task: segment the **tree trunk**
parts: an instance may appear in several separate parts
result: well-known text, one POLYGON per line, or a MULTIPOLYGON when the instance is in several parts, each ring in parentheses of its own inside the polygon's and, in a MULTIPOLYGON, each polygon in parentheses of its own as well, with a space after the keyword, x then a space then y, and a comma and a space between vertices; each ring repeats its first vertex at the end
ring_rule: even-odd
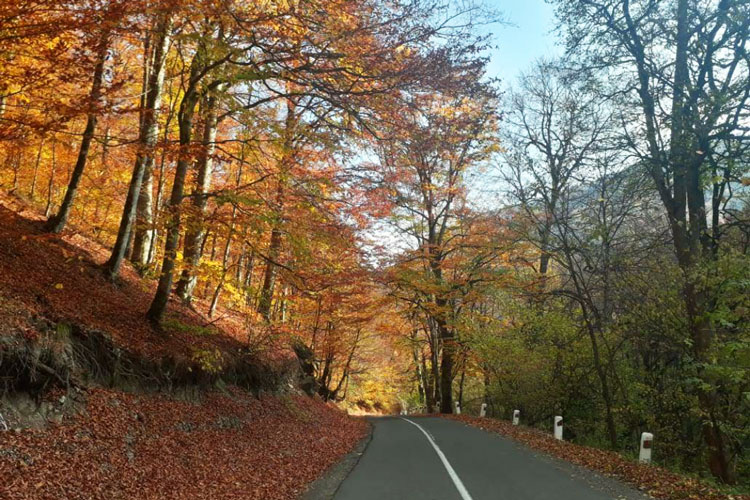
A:
POLYGON ((166 227, 166 233, 164 253, 158 286, 155 296, 147 313, 147 317, 154 323, 160 322, 166 309, 171 292, 177 249, 179 244, 181 220, 181 206, 184 190, 185 181, 191 161, 190 148, 192 138, 193 120, 198 99, 197 88, 198 76, 200 69, 200 55, 195 55, 191 64, 190 84, 183 97, 180 107, 178 118, 181 151, 176 170, 169 202, 167 208, 170 212, 166 227))
MULTIPOLYGON (((701 166, 703 158, 697 151, 696 128, 692 122, 694 107, 687 103, 690 91, 690 69, 689 62, 690 40, 690 17, 688 0, 678 0, 676 7, 677 28, 676 35, 671 129, 670 134, 669 166, 673 176, 671 189, 657 160, 661 152, 655 146, 651 146, 654 163, 651 173, 657 185, 662 202, 669 217, 674 246, 678 262, 686 278, 683 290, 694 360, 699 366, 713 364, 710 352, 714 333, 709 316, 711 309, 711 300, 701 281, 700 272, 703 264, 710 260, 712 254, 706 221, 704 191, 701 185, 701 166)), ((737 480, 721 423, 716 419, 717 393, 715 388, 706 389, 699 387, 696 394, 704 417, 702 426, 704 441, 708 449, 708 464, 712 474, 727 484, 735 484, 737 480)), ((641 95, 646 116, 654 117, 653 100, 648 91, 648 76, 641 67, 641 95)), ((638 54, 638 62, 644 67, 643 54, 638 54)), ((708 387, 713 385, 712 380, 706 380, 708 387)), ((702 367, 697 376, 703 378, 702 367)))
POLYGON ((460 380, 459 384, 459 388, 458 403, 460 408, 463 408, 463 402, 464 388, 466 368, 465 363, 463 363, 462 365, 460 380))
POLYGON ((14 163, 13 172, 13 176, 12 187, 10 193, 11 194, 15 193, 18 189, 19 182, 18 175, 22 161, 22 152, 19 147, 19 151, 16 155, 14 163))
MULTIPOLYGON (((440 412, 448 414, 453 413, 453 397, 452 393, 453 371, 454 361, 456 349, 454 336, 452 331, 447 325, 442 318, 437 319, 438 329, 442 345, 442 357, 440 367, 440 412)), ((439 307, 445 307, 445 300, 440 298, 437 302, 439 307)))
POLYGON ((153 149, 156 144, 158 132, 158 111, 160 107, 164 77, 164 70, 169 40, 169 33, 171 26, 171 14, 166 12, 157 24, 157 38, 153 51, 152 67, 148 79, 146 93, 145 106, 142 112, 142 120, 139 135, 140 150, 137 155, 121 220, 116 241, 110 258, 105 266, 110 279, 117 278, 132 236, 132 228, 135 217, 141 191, 144 172, 151 169, 153 164, 153 149))
MULTIPOLYGON (((161 155, 159 167, 159 180, 157 186, 154 208, 155 213, 152 219, 152 223, 150 227, 136 227, 136 231, 150 231, 151 235, 148 252, 148 264, 154 263, 158 237, 158 232, 157 225, 163 206, 163 195, 165 183, 165 171, 166 153, 164 150, 161 155)), ((165 129, 164 137, 166 142, 168 139, 168 129, 165 129)))
POLYGON ((494 416, 494 410, 493 405, 491 402, 492 398, 490 392, 490 375, 489 371, 486 366, 483 366, 483 389, 484 387, 483 402, 486 404, 489 411, 487 416, 494 416))
MULTIPOLYGON (((267 253, 266 266, 260 299, 258 305, 258 312, 268 323, 270 320, 270 313, 274 290, 275 272, 275 263, 279 258, 282 239, 280 226, 280 222, 276 221, 272 230, 271 237, 267 253)), ((277 195, 277 207, 280 207, 283 199, 283 188, 280 180, 277 195)))
POLYGON ((218 303, 218 301, 224 285, 228 271, 228 263, 230 251, 233 232, 233 227, 230 225, 230 230, 226 241, 222 258, 222 273, 219 282, 214 291, 208 313, 208 317, 213 317, 218 303))
POLYGON ((202 249, 206 238, 205 213, 207 202, 207 195, 210 185, 217 129, 216 102, 216 96, 210 96, 203 99, 202 110, 204 120, 201 155, 199 159, 198 171, 195 187, 191 197, 193 208, 193 219, 189 225, 184 241, 184 266, 176 291, 181 300, 188 304, 192 301, 193 292, 197 282, 197 275, 196 271, 202 255, 202 249))
POLYGON ((425 354, 422 352, 421 359, 422 385, 424 390, 424 402, 426 406, 428 413, 433 413, 435 405, 434 396, 434 392, 432 388, 431 380, 427 369, 426 358, 425 354))
POLYGON ((102 90, 104 75, 104 69, 108 52, 110 35, 109 31, 105 31, 100 39, 97 51, 97 61, 94 71, 92 87, 89 97, 90 102, 87 122, 82 139, 77 160, 63 201, 56 215, 48 219, 44 229, 48 232, 60 233, 65 227, 72 208, 79 184, 86 166, 89 151, 94 135, 98 118, 99 108, 101 104, 102 90))
POLYGON ((42 137, 39 147, 35 162, 33 173, 31 186, 29 196, 32 202, 33 202, 35 194, 38 177, 38 173, 42 157, 45 140, 42 137))
POLYGON ((151 159, 144 168, 142 185, 138 199, 133 240, 133 248, 131 260, 142 270, 151 263, 151 249, 152 241, 155 237, 154 218, 154 202, 153 191, 154 187, 153 178, 153 159, 151 159))
POLYGON ((275 275, 275 263, 278 259, 281 250, 282 236, 281 228, 283 221, 284 198, 288 172, 294 159, 293 154, 293 144, 297 118, 295 114, 295 103, 290 98, 287 102, 287 113, 284 134, 284 155, 280 162, 276 197, 273 209, 276 216, 274 220, 268 250, 263 284, 257 310, 266 321, 270 321, 270 314, 273 294, 275 275))
POLYGON ((602 363, 596 333, 590 325, 588 329, 592 350, 595 367, 600 383, 602 391, 602 395, 605 405, 605 415, 607 434, 611 449, 616 450, 618 447, 616 425, 614 420, 612 396, 608 378, 604 367, 602 363))
POLYGON ((53 138, 52 151, 51 165, 50 174, 48 182, 47 202, 44 216, 49 218, 51 211, 53 194, 54 186, 54 179, 56 167, 56 139, 53 138))

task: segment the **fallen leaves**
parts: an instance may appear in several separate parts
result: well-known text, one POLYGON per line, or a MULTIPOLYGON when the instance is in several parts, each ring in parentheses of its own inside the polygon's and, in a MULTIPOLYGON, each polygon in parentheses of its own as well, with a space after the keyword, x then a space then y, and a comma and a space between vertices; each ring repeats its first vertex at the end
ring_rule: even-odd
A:
POLYGON ((532 428, 521 426, 514 426, 509 422, 463 415, 444 415, 444 417, 459 421, 469 425, 514 439, 536 450, 540 450, 553 456, 621 480, 630 484, 658 499, 671 500, 750 500, 749 495, 731 495, 722 493, 708 485, 695 479, 679 475, 657 466, 640 464, 627 459, 618 453, 555 440, 551 435, 532 428))
MULTIPOLYGON (((140 395, 97 389, 86 391, 85 412, 46 429, 0 432, 0 499, 259 499, 268 500, 293 498, 363 437, 368 425, 320 402, 301 396, 265 396, 258 398, 239 390, 205 394, 199 404, 160 395, 140 395)), ((118 345, 145 358, 190 358, 199 348, 229 355, 247 347, 247 329, 237 315, 225 314, 229 319, 204 336, 206 318, 174 302, 169 313, 182 330, 156 331, 144 318, 155 284, 139 277, 132 268, 126 266, 121 281, 116 285, 107 280, 100 267, 109 254, 106 248, 77 234, 59 236, 43 234, 41 219, 6 206, 7 200, 0 199, 0 288, 0 335, 23 334, 25 338, 38 339, 37 319, 106 332, 118 345)), ((265 361, 282 361, 292 353, 265 350, 265 361)), ((51 401, 62 395, 53 393, 46 395, 51 401)))
POLYGON ((0 497, 6 499, 132 499, 291 499, 303 492, 306 486, 351 449, 367 433, 367 424, 317 400, 301 396, 262 396, 259 400, 244 391, 230 389, 228 394, 208 393, 199 404, 158 395, 138 395, 98 389, 89 391, 85 413, 48 429, 0 433, 0 497))
MULTIPOLYGON (((23 304, 27 315, 75 325, 85 329, 105 332, 120 346, 147 359, 177 358, 189 361, 196 350, 218 350, 227 355, 248 347, 248 328, 241 314, 218 309, 219 320, 211 320, 176 301, 170 304, 168 319, 160 330, 155 329, 144 317, 155 291, 155 282, 140 277, 130 265, 125 265, 119 282, 115 285, 107 278, 101 266, 109 258, 110 249, 77 233, 65 232, 62 236, 43 233, 41 218, 23 210, 23 206, 17 201, 0 195, 0 293, 9 299, 23 304), (170 324, 183 325, 180 329, 172 328, 170 324), (209 329, 213 335, 200 334, 209 329)), ((284 338, 274 338, 275 344, 263 345, 266 361, 284 363, 294 356, 284 345, 284 338)), ((209 306, 196 299, 196 309, 207 311, 209 306)), ((11 329, 0 329, 0 335, 12 334, 11 329)))

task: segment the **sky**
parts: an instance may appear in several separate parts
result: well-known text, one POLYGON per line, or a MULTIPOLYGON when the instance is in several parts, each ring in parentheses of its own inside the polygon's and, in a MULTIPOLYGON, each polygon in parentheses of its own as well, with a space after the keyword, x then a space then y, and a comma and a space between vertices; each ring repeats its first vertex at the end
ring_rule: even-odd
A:
POLYGON ((554 8, 543 0, 486 0, 486 4, 500 12, 510 25, 492 25, 489 30, 494 34, 493 42, 497 47, 491 52, 491 61, 488 71, 488 76, 501 78, 503 86, 513 84, 520 73, 528 69, 533 62, 540 57, 559 54, 563 51, 556 43, 557 38, 552 31, 554 27, 554 8))
MULTIPOLYGON (((485 0, 485 4, 501 14, 506 23, 489 26, 486 30, 493 35, 492 40, 493 48, 490 54, 491 59, 486 76, 501 79, 500 86, 503 90, 517 83, 518 76, 528 71, 536 60, 543 57, 551 57, 562 55, 563 49, 559 43, 559 39, 553 32, 555 25, 554 8, 543 0, 485 0)), ((468 200, 477 209, 496 209, 502 196, 503 184, 500 180, 494 166, 473 171, 466 179, 468 187, 468 200)))

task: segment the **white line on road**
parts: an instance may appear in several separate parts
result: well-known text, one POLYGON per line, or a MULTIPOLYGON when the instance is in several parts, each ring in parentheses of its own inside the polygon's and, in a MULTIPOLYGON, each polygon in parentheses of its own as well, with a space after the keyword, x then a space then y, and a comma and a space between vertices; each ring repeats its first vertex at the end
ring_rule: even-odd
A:
POLYGON ((427 438, 439 457, 453 482, 462 498, 462 500, 473 500, 471 496, 467 490, 459 477, 451 465, 442 451, 437 445, 431 435, 420 425, 408 419, 401 417, 404 420, 417 427, 427 438))

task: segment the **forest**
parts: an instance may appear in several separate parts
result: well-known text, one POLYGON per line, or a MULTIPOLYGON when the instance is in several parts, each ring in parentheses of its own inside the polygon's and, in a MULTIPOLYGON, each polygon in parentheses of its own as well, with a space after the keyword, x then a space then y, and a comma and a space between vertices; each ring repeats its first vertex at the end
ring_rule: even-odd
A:
MULTIPOLYGON (((0 0, 0 202, 4 209, 21 206, 40 221, 38 239, 83 238, 104 248, 94 293, 116 293, 134 278, 149 300, 122 306, 146 326, 123 326, 163 339, 183 338, 189 357, 208 373, 227 366, 227 353, 187 339, 209 337, 214 328, 229 330, 248 353, 272 357, 291 352, 302 362, 305 390, 357 412, 478 413, 484 403, 489 417, 508 420, 516 409, 525 425, 547 429, 555 415, 565 415, 565 440, 634 456, 642 431, 655 434, 655 459, 660 465, 746 491, 750 484, 750 8, 748 0, 553 0, 562 53, 531 62, 518 81, 501 81, 488 75, 489 52, 515 49, 496 45, 489 31, 503 28, 504 14, 480 3, 433 0, 0 0), (177 310, 201 319, 189 325, 177 310)), ((4 272, 0 301, 35 276, 4 272)), ((61 281, 38 293, 65 295, 72 286, 61 281)), ((65 273, 79 273, 75 257, 65 273)))

